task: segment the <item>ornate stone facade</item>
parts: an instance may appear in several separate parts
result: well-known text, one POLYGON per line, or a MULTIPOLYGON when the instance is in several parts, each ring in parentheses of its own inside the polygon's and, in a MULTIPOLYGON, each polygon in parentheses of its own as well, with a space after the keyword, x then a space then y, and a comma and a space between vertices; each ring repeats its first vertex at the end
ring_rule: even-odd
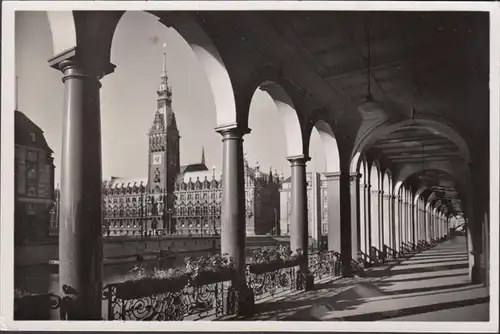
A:
POLYGON ((52 154, 53 152, 47 143, 42 130, 32 121, 20 111, 16 110, 15 115, 15 238, 16 244, 43 239, 49 236, 49 226, 50 212, 54 204, 54 167, 52 154))
MULTIPOLYGON (((320 225, 321 235, 325 236, 328 232, 328 191, 326 177, 321 173, 314 173, 306 172, 307 188, 308 226, 308 231, 310 236, 315 237, 314 227, 320 225)), ((283 217, 280 223, 281 233, 284 235, 289 235, 290 231, 291 187, 291 178, 284 180, 280 192, 280 197, 281 217, 283 217)))
MULTIPOLYGON (((160 86, 157 92, 157 109, 149 132, 148 177, 143 179, 125 179, 113 177, 103 181, 103 207, 104 216, 103 233, 110 236, 123 235, 182 234, 212 235, 220 233, 222 187, 220 174, 216 175, 215 168, 211 171, 206 167, 204 149, 199 163, 180 166, 179 142, 180 138, 172 105, 172 90, 168 83, 165 63, 160 86)), ((262 173, 257 166, 251 168, 245 160, 246 235, 260 235, 270 233, 277 233, 279 217, 279 191, 281 182, 276 172, 262 173)))

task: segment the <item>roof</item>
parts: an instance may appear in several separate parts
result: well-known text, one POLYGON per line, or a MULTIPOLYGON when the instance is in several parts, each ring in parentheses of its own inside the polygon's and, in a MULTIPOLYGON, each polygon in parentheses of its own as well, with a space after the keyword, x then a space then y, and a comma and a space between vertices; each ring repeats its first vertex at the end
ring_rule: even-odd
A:
POLYGON ((204 181, 205 177, 209 180, 213 179, 212 178, 212 174, 204 163, 197 163, 195 164, 184 165, 180 167, 180 172, 177 178, 177 182, 187 182, 191 179, 192 183, 198 180, 202 182, 204 181))
POLYGON ((53 153, 53 150, 49 147, 47 142, 45 138, 43 130, 30 119, 26 115, 20 111, 16 110, 15 113, 15 145, 25 146, 45 151, 49 153, 53 153), (34 138, 30 138, 32 134, 36 134, 34 138))
POLYGON ((193 172, 207 171, 209 170, 205 164, 203 163, 198 163, 194 164, 191 164, 180 166, 180 174, 188 173, 193 172))
POLYGON ((148 178, 133 178, 129 179, 127 178, 112 177, 105 179, 102 184, 103 188, 116 189, 118 189, 130 187, 137 187, 141 186, 143 187, 147 186, 148 182, 148 178))

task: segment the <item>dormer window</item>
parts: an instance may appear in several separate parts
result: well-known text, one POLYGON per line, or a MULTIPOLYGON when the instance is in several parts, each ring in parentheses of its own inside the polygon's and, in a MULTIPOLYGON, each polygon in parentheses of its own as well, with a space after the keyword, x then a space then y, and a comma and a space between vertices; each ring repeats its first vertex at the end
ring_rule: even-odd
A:
POLYGON ((31 142, 34 143, 36 140, 36 134, 34 133, 30 133, 29 136, 31 142))

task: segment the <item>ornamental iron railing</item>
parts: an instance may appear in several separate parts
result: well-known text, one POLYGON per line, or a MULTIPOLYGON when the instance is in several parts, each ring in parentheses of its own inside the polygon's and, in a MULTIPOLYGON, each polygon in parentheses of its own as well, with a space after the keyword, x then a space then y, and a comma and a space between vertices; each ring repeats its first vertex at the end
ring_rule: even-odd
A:
POLYGON ((309 255, 309 271, 313 275, 315 279, 322 279, 329 276, 332 277, 341 276, 341 264, 339 256, 339 253, 332 251, 323 251, 325 252, 320 252, 309 255))
POLYGON ((271 264, 262 264, 262 266, 257 266, 247 265, 246 274, 246 283, 248 287, 253 290, 254 298, 257 301, 262 299, 271 297, 284 292, 296 290, 297 286, 298 271, 296 268, 297 263, 292 262, 288 263, 283 263, 282 265, 274 266, 271 264))
POLYGON ((187 284, 184 288, 177 290, 147 293, 142 296, 129 296, 120 292, 120 283, 108 285, 104 287, 102 296, 106 307, 103 310, 104 319, 112 320, 155 321, 164 321, 197 320, 204 319, 211 316, 221 316, 224 312, 224 305, 227 298, 227 285, 223 281, 200 285, 187 284))

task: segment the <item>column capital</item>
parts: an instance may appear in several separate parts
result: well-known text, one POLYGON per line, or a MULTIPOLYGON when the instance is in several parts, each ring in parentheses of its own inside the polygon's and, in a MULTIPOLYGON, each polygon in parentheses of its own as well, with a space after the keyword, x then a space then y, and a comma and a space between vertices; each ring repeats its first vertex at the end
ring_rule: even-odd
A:
POLYGON ((323 175, 325 176, 327 180, 339 180, 341 176, 341 172, 325 172, 323 175))
POLYGON ((381 195, 382 193, 382 191, 378 190, 372 190, 370 191, 372 195, 381 195))
POLYGON ((292 166, 301 166, 299 165, 305 166, 307 162, 311 160, 311 158, 307 156, 303 155, 299 155, 295 156, 290 156, 285 158, 290 162, 292 166))
POLYGON ((362 174, 358 173, 350 173, 349 176, 351 182, 356 181, 357 181, 361 178, 362 174))
POLYGON ((392 198, 392 195, 388 194, 383 194, 383 198, 388 200, 392 198))
POLYGON ((105 76, 114 72, 116 66, 108 61, 101 60, 98 56, 94 57, 90 55, 83 57, 78 52, 78 47, 73 47, 54 56, 48 60, 49 66, 64 73, 63 83, 69 77, 75 77, 99 80, 105 76))
POLYGON ((237 123, 230 123, 232 124, 227 124, 215 127, 215 131, 222 135, 224 138, 231 139, 239 139, 243 138, 243 136, 250 133, 251 129, 244 127, 239 127, 237 123))

